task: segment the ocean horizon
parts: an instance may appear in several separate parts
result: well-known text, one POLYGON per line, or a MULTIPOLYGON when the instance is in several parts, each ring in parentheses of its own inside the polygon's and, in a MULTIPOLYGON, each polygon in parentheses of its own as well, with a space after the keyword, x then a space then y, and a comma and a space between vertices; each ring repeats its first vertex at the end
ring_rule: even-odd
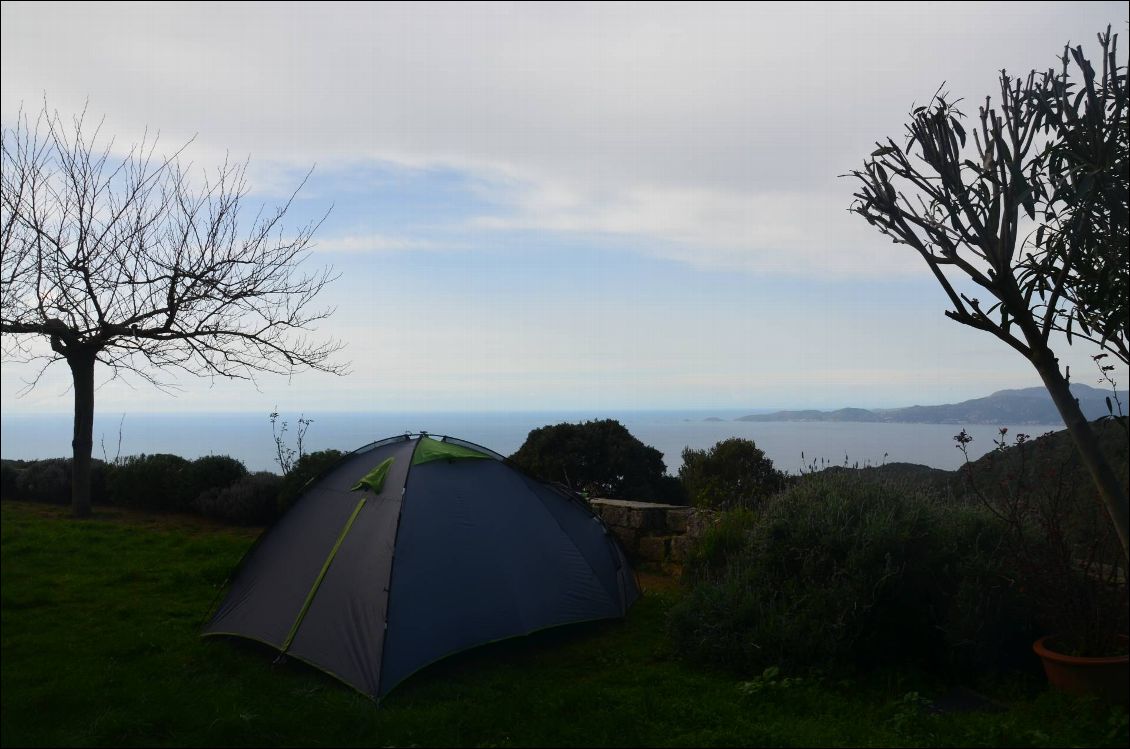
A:
MULTIPOLYGON (((517 450, 532 429, 552 424, 610 418, 620 421, 637 439, 661 451, 669 474, 678 473, 684 448, 705 449, 726 438, 739 437, 753 440, 780 469, 793 474, 810 465, 878 465, 900 461, 955 471, 965 460, 952 439, 964 426, 950 424, 819 422, 740 422, 732 419, 754 413, 769 413, 770 409, 688 409, 684 410, 489 412, 319 412, 280 414, 278 423, 288 422, 284 441, 294 450, 300 415, 312 420, 303 441, 306 453, 331 448, 349 452, 379 439, 409 432, 451 436, 474 442, 506 456, 517 450)), ((170 453, 191 459, 207 455, 228 455, 243 461, 249 470, 279 472, 269 414, 256 412, 167 413, 96 413, 93 456, 105 460, 139 454, 170 453)), ((0 458, 28 460, 70 456, 72 414, 0 414, 0 458)), ((975 439, 968 447, 971 459, 992 450, 999 425, 974 424, 963 428, 975 439)), ((1008 427, 1010 438, 1020 431, 1034 436, 1064 429, 1063 425, 1000 425, 1008 427)))

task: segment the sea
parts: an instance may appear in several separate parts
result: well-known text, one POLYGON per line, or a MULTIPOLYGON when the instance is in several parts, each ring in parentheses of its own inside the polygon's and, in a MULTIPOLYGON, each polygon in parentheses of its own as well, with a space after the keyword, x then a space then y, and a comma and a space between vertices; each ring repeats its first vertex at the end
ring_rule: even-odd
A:
MULTIPOLYGON (((619 420, 636 438, 662 452, 668 473, 678 473, 684 448, 705 449, 722 440, 736 436, 754 441, 780 470, 790 473, 832 465, 875 466, 896 462, 913 463, 953 471, 965 461, 953 438, 963 427, 974 440, 966 447, 972 460, 993 449, 999 426, 1009 427, 1009 440, 1020 431, 1033 437, 1065 428, 1061 425, 976 425, 826 422, 742 422, 734 419, 758 410, 725 411, 716 409, 582 412, 312 412, 279 415, 276 430, 286 423, 283 441, 295 450, 299 418, 309 419, 302 448, 307 452, 331 448, 348 452, 376 440, 408 432, 455 436, 509 456, 522 445, 531 430, 547 425, 607 418, 619 420)), ((94 425, 94 457, 106 460, 138 454, 170 453, 189 458, 223 454, 242 460, 249 470, 280 472, 268 413, 228 412, 223 413, 97 413, 94 425)), ((0 414, 0 457, 11 459, 39 459, 69 456, 72 431, 71 414, 0 414)))

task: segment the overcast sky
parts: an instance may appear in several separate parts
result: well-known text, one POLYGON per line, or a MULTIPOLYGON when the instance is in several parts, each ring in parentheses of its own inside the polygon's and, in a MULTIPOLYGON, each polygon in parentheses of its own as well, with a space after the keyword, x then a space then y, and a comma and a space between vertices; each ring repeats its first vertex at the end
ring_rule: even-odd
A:
MULTIPOLYGON (((333 209, 317 234, 312 264, 331 264, 342 276, 323 296, 339 310, 319 331, 343 340, 351 375, 262 376, 255 385, 180 378, 175 398, 138 383, 106 382, 96 394, 99 411, 316 410, 497 410, 893 406, 954 401, 1040 383, 1030 365, 998 340, 944 318, 945 298, 918 255, 884 239, 847 210, 854 184, 837 176, 859 166, 878 140, 900 135, 912 104, 926 102, 942 82, 971 109, 996 89, 999 69, 1020 73, 1053 66, 1066 41, 1096 50, 1095 33, 1112 23, 1126 56, 1126 3, 534 4, 69 4, 5 2, 2 6, 1 116, 6 128, 20 111, 48 106, 66 116, 85 107, 122 146, 155 129, 170 152, 195 136, 185 156, 198 166, 249 156, 254 201, 274 205, 316 167, 291 212, 294 226, 333 209)), ((6 362, 0 369, 4 412, 69 410, 69 372, 60 364, 28 396, 16 397, 31 369, 6 362)), ((1089 349, 1058 346, 1077 381, 1097 384, 1089 349)))

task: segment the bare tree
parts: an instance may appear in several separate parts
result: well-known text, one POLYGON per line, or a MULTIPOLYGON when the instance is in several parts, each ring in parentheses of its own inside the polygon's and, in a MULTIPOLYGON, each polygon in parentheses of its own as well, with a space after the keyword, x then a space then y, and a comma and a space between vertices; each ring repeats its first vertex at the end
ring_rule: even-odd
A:
POLYGON ((902 147, 892 139, 878 146, 861 169, 850 173, 862 183, 850 208, 897 243, 909 245, 921 255, 953 304, 945 314, 955 321, 992 334, 1026 357, 1039 373, 1094 480, 1117 531, 1124 554, 1128 554, 1128 497, 1124 486, 1101 451, 1097 439, 1069 389, 1069 371, 1063 372, 1050 344, 1053 332, 1088 339, 1127 362, 1126 280, 1127 276, 1126 179, 1127 69, 1116 64, 1117 35, 1098 34, 1102 52, 1101 74, 1097 74, 1079 47, 1065 49, 1061 68, 1016 79, 1001 71, 999 106, 993 107, 988 96, 972 131, 974 148, 968 148, 962 113, 946 93, 936 93, 929 105, 914 108, 902 147), (961 292, 947 273, 970 280, 992 298, 987 303, 961 292), (1081 87, 1069 78, 1069 61, 1073 59, 1082 79, 1081 87))
POLYGON ((111 378, 133 375, 164 390, 172 386, 165 373, 186 372, 197 376, 252 379, 256 372, 291 373, 305 368, 341 374, 344 367, 330 360, 343 344, 310 340, 311 325, 333 313, 332 308, 312 309, 314 298, 333 278, 332 268, 301 272, 318 220, 287 234, 280 223, 297 194, 272 211, 261 208, 250 221, 240 219, 248 189, 244 164, 227 163, 198 180, 178 161, 183 148, 167 158, 155 154, 156 141, 145 138, 122 156, 115 156, 111 144, 98 148, 100 125, 90 129, 79 115, 68 127, 45 107, 33 124, 22 111, 13 128, 3 130, 0 271, 0 330, 6 359, 42 364, 29 386, 33 388, 49 365, 65 360, 74 378, 74 415, 72 502, 76 517, 90 514, 90 479, 96 362, 107 367, 111 378))

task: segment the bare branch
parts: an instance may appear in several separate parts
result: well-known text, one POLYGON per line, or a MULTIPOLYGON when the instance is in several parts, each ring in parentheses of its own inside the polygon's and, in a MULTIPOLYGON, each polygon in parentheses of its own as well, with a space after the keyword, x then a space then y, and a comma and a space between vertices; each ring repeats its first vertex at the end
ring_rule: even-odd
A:
POLYGON ((1130 559, 1130 507, 1126 490, 1100 450, 1049 344, 1053 331, 1095 343, 1127 363, 1127 332, 1130 321, 1127 202, 1130 198, 1127 75, 1115 58, 1116 38, 1109 29, 1098 37, 1103 51, 1100 76, 1077 48, 1064 50, 1061 70, 1015 78, 1001 70, 998 105, 986 96, 969 145, 962 114, 940 87, 928 105, 912 110, 903 148, 890 139, 875 150, 861 168, 850 173, 860 184, 850 208, 895 242, 910 245, 921 255, 953 305, 944 314, 963 324, 992 334, 1025 356, 1040 374, 1100 491, 1125 553, 1130 559), (991 297, 984 303, 956 290, 942 269, 956 269, 991 297), (1028 242, 1020 241, 1021 212, 1037 225, 1028 242), (1084 82, 1075 92, 1067 71, 1073 59, 1084 82))
POLYGON ((23 113, 3 138, 3 186, 0 225, 3 288, 0 294, 0 327, 8 350, 17 350, 24 336, 52 336, 62 348, 92 348, 117 372, 130 372, 156 384, 148 369, 170 367, 193 374, 248 379, 254 371, 289 373, 305 368, 342 374, 346 367, 332 361, 340 342, 314 342, 307 334, 334 310, 313 308, 315 296, 336 277, 331 268, 303 272, 310 242, 321 221, 311 222, 287 236, 281 224, 304 180, 284 204, 243 223, 247 164, 225 162, 196 189, 178 160, 187 144, 165 157, 156 155, 157 140, 146 137, 119 160, 112 159, 111 145, 96 149, 101 123, 90 132, 81 113, 70 128, 45 108, 33 125, 23 113))
POLYGON ((33 125, 21 110, 13 127, 3 132, 0 178, 0 328, 4 358, 44 362, 26 388, 34 388, 53 361, 65 360, 71 370, 75 396, 74 457, 72 499, 76 516, 90 514, 90 475, 96 362, 109 369, 109 380, 136 378, 169 394, 177 388, 167 376, 180 371, 198 376, 253 380, 256 372, 291 374, 306 369, 342 374, 347 368, 333 360, 342 343, 312 339, 315 324, 331 315, 334 309, 314 307, 315 298, 336 277, 331 268, 305 271, 311 241, 322 220, 314 221, 289 234, 281 226, 298 190, 272 212, 261 208, 249 223, 242 205, 247 195, 246 164, 224 163, 197 188, 179 159, 188 143, 168 156, 159 156, 148 134, 122 158, 113 157, 112 143, 97 149, 101 123, 89 131, 83 111, 68 127, 45 106, 33 125), (36 354, 32 342, 45 339, 52 354, 36 354))

